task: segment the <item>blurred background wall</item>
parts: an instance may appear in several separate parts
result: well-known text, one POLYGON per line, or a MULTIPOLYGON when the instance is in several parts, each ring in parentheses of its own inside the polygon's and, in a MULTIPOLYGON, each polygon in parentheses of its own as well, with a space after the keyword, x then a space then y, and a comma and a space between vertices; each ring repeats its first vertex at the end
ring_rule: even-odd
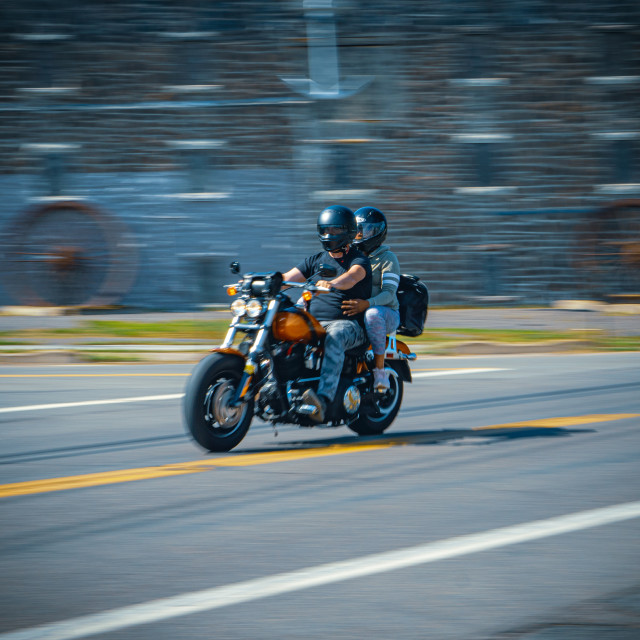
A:
POLYGON ((375 205, 389 216, 389 240, 404 270, 428 282, 434 304, 489 303, 547 304, 564 297, 629 297, 640 292, 640 4, 635 1, 565 0, 395 0, 154 0, 94 2, 25 0, 0 5, 0 238, 3 250, 0 304, 115 304, 138 308, 182 309, 224 300, 221 284, 229 280, 227 263, 238 258, 244 270, 286 269, 319 247, 315 234, 316 215, 328 204, 375 205))

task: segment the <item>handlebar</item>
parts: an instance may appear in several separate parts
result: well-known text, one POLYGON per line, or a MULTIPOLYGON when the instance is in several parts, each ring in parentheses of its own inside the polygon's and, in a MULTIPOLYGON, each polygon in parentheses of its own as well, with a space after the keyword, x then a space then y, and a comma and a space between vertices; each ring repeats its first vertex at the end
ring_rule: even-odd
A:
POLYGON ((338 290, 334 287, 328 287, 330 288, 323 287, 319 287, 316 285, 307 281, 302 283, 298 282, 287 281, 283 281, 282 285, 291 287, 300 288, 304 288, 310 291, 321 293, 327 293, 332 292, 338 290))
MULTIPOLYGON (((320 293, 328 293, 338 290, 333 286, 328 288, 324 287, 320 287, 311 282, 307 281, 303 282, 284 281, 280 284, 283 286, 295 288, 303 288, 310 291, 320 293)), ((237 287, 239 291, 242 281, 238 281, 240 282, 224 285, 224 288, 237 287)))

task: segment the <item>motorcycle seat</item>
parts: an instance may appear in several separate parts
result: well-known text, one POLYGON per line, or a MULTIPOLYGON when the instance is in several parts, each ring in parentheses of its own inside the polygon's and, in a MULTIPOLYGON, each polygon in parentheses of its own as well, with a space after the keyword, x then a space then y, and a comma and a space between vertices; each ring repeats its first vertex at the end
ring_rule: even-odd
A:
POLYGON ((345 351, 345 356, 359 357, 363 357, 366 352, 369 348, 369 344, 370 343, 366 342, 351 348, 345 351))

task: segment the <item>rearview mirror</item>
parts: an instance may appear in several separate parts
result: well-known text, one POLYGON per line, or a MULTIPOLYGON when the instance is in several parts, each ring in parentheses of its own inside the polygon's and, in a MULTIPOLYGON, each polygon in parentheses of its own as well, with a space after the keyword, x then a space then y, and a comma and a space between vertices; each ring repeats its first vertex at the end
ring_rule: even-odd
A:
POLYGON ((337 274, 337 270, 335 266, 329 265, 322 263, 320 266, 320 273, 321 277, 326 278, 334 278, 337 274))
POLYGON ((238 261, 234 261, 230 263, 230 267, 231 273, 236 274, 240 273, 240 265, 238 261))

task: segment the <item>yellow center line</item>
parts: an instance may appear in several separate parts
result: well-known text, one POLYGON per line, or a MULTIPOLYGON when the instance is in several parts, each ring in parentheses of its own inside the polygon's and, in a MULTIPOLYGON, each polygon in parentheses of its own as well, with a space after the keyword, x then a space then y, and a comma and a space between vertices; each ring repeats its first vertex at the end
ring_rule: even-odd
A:
MULTIPOLYGON (((410 444, 416 437, 409 435, 396 438, 390 438, 373 443, 353 443, 342 445, 338 444, 325 447, 279 451, 272 451, 250 454, 236 454, 167 465, 128 469, 29 481, 0 485, 0 498, 50 492, 174 476, 203 472, 219 467, 244 467, 320 457, 379 450, 410 444)), ((636 412, 622 414, 596 414, 581 416, 540 419, 478 427, 472 427, 471 432, 529 427, 544 428, 557 428, 640 417, 636 412)))
POLYGON ((626 419, 636 417, 640 417, 640 414, 630 413, 628 414, 597 414, 575 417, 540 419, 486 426, 472 428, 473 431, 532 427, 539 428, 560 428, 622 419, 626 419))
POLYGON ((62 373, 60 374, 0 374, 0 378, 47 378, 70 377, 79 377, 83 378, 98 377, 164 377, 187 376, 191 374, 187 373, 103 373, 97 374, 93 373, 89 374, 85 373, 62 373))
POLYGON ((252 466, 308 458, 319 457, 382 449, 392 447, 392 443, 385 442, 381 443, 357 445, 336 445, 314 449, 267 452, 215 458, 151 467, 129 469, 22 482, 0 485, 0 498, 14 496, 59 491, 76 488, 96 486, 203 472, 216 467, 233 467, 252 466))

